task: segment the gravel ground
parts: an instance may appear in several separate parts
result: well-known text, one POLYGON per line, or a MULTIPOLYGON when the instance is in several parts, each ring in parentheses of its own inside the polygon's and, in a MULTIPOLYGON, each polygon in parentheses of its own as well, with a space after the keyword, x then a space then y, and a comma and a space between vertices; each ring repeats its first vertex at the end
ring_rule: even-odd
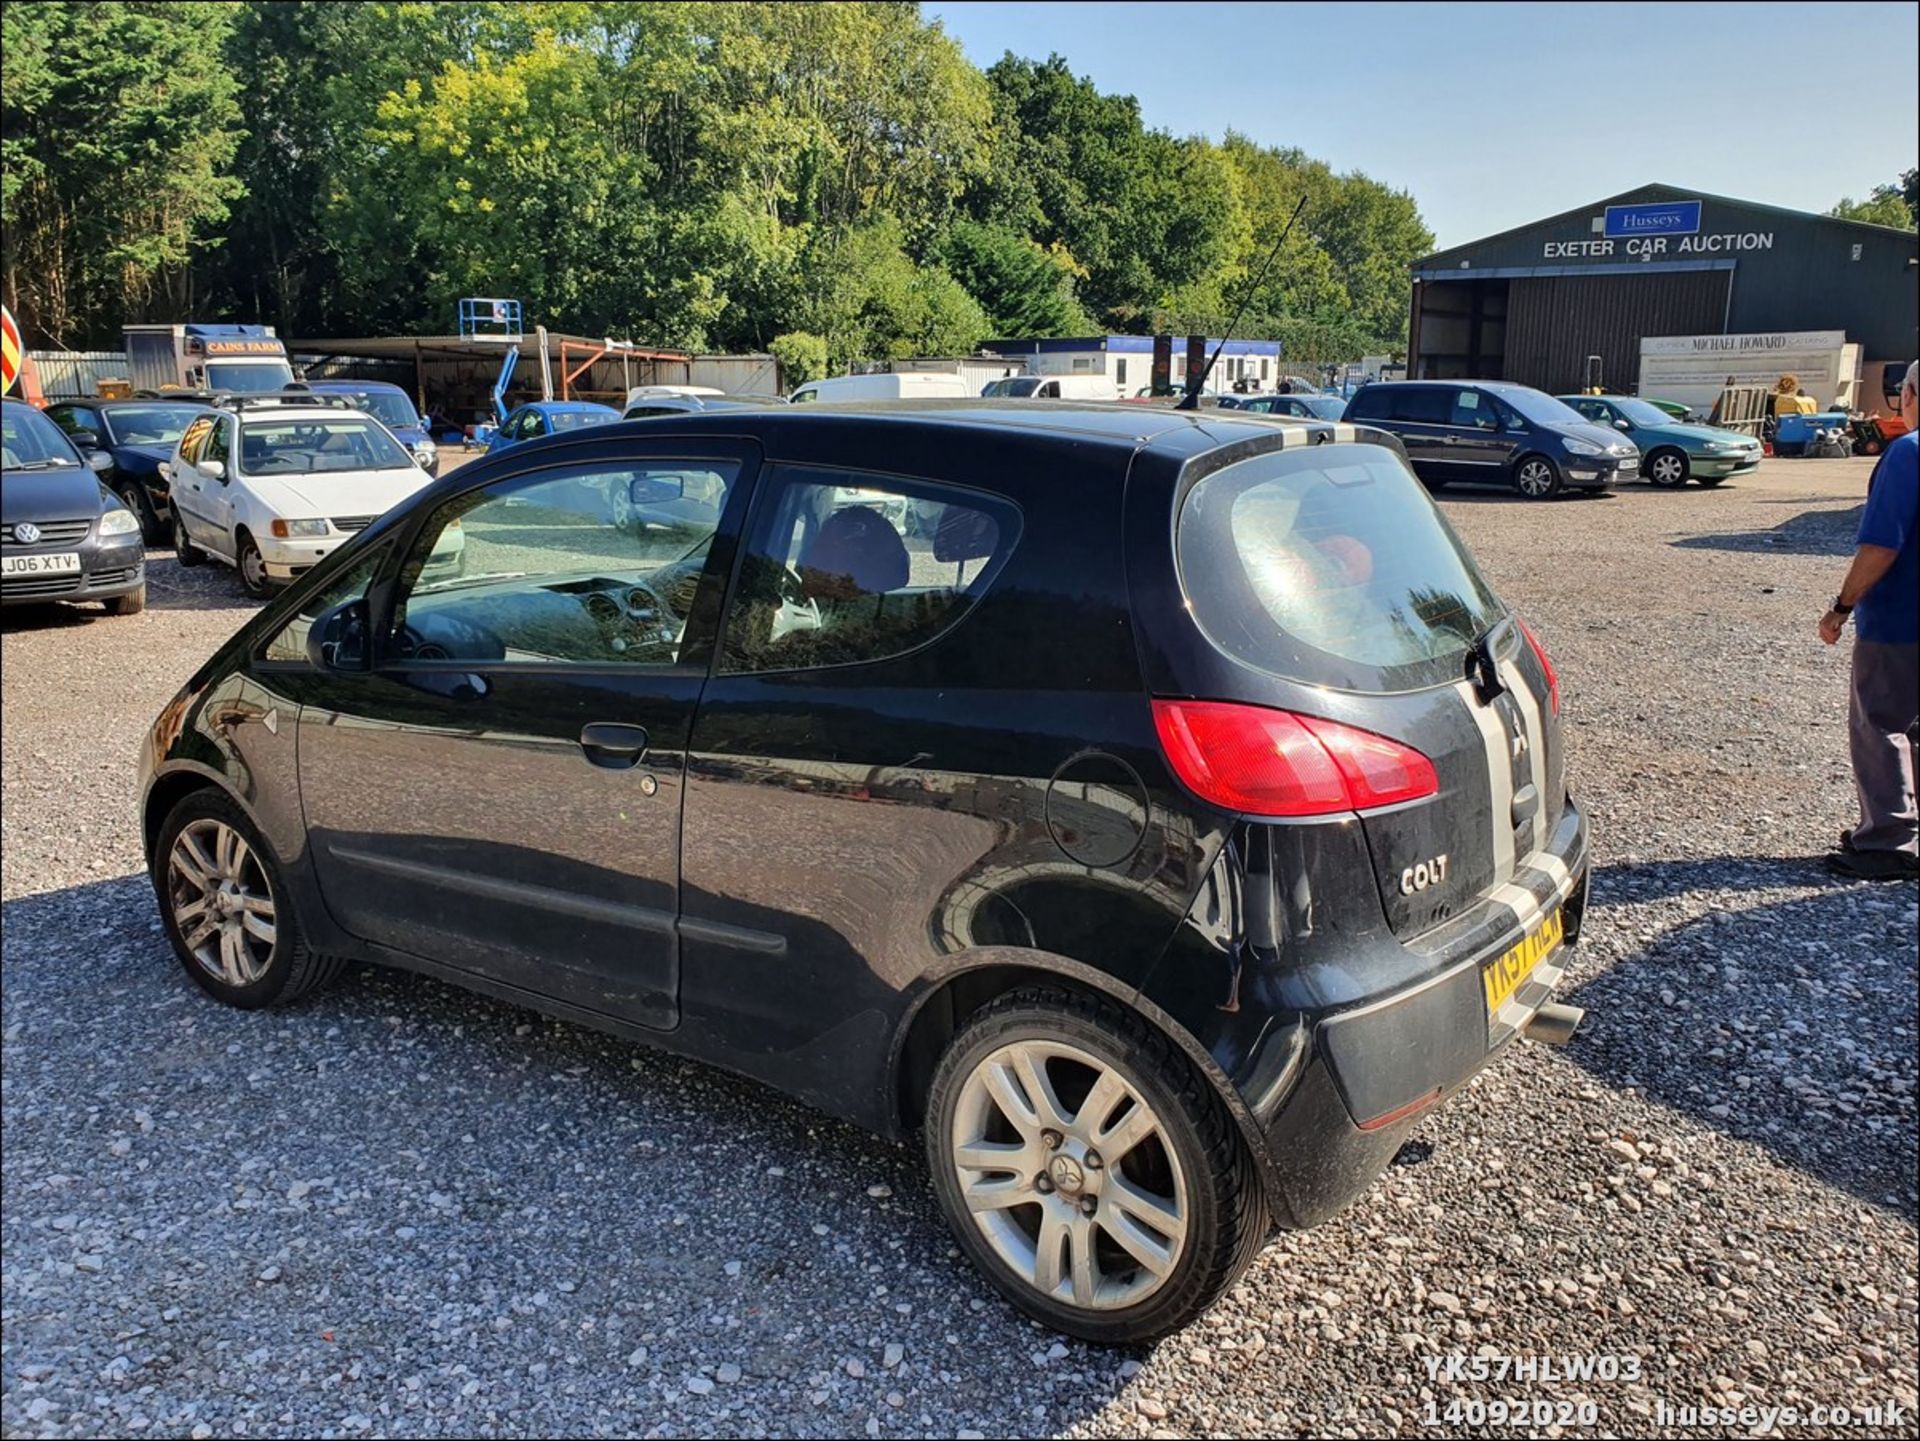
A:
MULTIPOLYGON (((1905 1405, 1893 1433, 1916 1434, 1915 887, 1838 884, 1814 860, 1853 812, 1843 741, 1845 655, 1819 647, 1812 628, 1843 567, 1868 463, 1777 460, 1721 491, 1631 492, 1540 507, 1449 491, 1446 506, 1498 587, 1530 617, 1562 670, 1576 787, 1597 829, 1596 904, 1567 986, 1591 1023, 1566 1051, 1520 1046, 1422 1128, 1381 1182, 1340 1220, 1271 1245, 1236 1291, 1184 1335, 1132 1353, 1057 1341, 995 1300, 950 1246, 911 1148, 889 1146, 742 1082, 412 976, 364 972, 289 1012, 249 1016, 207 1004, 166 953, 139 868, 130 756, 150 718, 244 609, 228 572, 152 563, 152 610, 139 618, 8 613, 4 628, 4 1404, 6 1434, 419 1435, 1407 1435, 1451 1432, 1449 1402, 1592 1400, 1602 1434, 1653 1434, 1657 1405, 1905 1405), (1479 1355, 1624 1357, 1636 1380, 1429 1380, 1428 1365, 1479 1355)), ((1547 1431, 1472 1424, 1480 1435, 1547 1431)))

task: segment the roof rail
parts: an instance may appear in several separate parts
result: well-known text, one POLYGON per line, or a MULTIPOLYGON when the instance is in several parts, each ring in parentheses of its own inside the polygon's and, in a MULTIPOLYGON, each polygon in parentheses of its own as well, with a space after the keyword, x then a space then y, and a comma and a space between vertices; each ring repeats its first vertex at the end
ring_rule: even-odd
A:
POLYGON ((312 391, 303 387, 290 387, 277 392, 214 392, 203 402, 216 408, 237 411, 294 407, 352 410, 359 409, 353 402, 361 397, 312 391))

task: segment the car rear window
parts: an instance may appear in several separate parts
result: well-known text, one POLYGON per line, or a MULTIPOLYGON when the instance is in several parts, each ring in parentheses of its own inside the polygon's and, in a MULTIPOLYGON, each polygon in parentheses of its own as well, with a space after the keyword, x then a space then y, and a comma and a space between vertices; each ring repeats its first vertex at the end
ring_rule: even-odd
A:
POLYGON ((1380 446, 1328 444, 1264 454, 1208 473, 1192 487, 1181 506, 1175 540, 1182 585, 1198 625, 1217 647, 1245 664, 1292 679, 1352 690, 1406 690, 1457 679, 1462 657, 1501 613, 1499 603, 1450 527, 1398 455, 1380 446))

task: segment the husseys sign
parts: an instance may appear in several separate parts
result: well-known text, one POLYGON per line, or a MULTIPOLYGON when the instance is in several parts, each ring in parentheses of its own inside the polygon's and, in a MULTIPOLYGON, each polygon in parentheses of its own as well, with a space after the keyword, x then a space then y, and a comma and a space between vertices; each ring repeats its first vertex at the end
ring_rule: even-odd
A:
POLYGON ((1702 232, 1702 201, 1691 200, 1606 207, 1604 216, 1594 223, 1594 238, 1543 242, 1542 259, 1555 260, 1625 257, 1644 259, 1725 254, 1734 252, 1771 250, 1775 241, 1773 232, 1743 231, 1702 232))

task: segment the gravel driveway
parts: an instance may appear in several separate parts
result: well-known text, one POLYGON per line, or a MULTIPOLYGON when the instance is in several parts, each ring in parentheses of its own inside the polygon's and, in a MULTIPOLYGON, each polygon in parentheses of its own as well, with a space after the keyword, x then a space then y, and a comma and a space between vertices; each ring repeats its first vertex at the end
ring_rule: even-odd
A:
POLYGON ((1446 510, 1555 655, 1566 692, 1575 786, 1597 830, 1596 905, 1567 987, 1591 1025, 1565 1052, 1521 1045, 1421 1129, 1380 1184, 1335 1223, 1276 1241, 1227 1300, 1183 1335, 1131 1354, 1063 1342, 1015 1317, 955 1254, 923 1180, 918 1154, 833 1123, 749 1084, 412 976, 361 972, 288 1012, 246 1015, 207 1003, 166 952, 141 867, 132 809, 133 747, 154 713, 244 612, 229 571, 152 561, 152 607, 140 617, 6 614, 4 673, 4 1431, 9 1435, 792 1435, 1449 1434, 1448 1402, 1593 1400, 1601 1434, 1653 1433, 1657 1406, 1903 1404, 1914 1435, 1916 1326, 1915 887, 1839 884, 1813 861, 1853 812, 1844 748, 1845 655, 1818 646, 1813 627, 1843 568, 1868 462, 1773 461, 1729 486, 1539 504, 1448 491, 1446 510), (1627 1356, 1638 1380, 1449 1380, 1447 1357, 1627 1356))

